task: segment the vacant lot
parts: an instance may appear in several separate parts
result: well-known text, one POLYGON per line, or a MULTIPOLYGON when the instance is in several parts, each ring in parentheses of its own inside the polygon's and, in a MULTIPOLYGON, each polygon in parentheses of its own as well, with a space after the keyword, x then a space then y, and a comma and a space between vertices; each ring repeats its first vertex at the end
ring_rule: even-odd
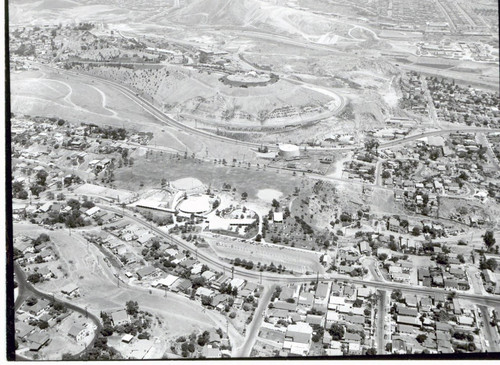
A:
POLYGON ((304 273, 307 271, 321 271, 322 267, 319 263, 319 254, 312 252, 301 251, 275 245, 265 245, 247 242, 241 242, 238 240, 227 239, 222 237, 216 239, 205 237, 207 241, 219 257, 231 259, 238 258, 253 261, 255 265, 258 263, 270 265, 272 262, 276 266, 280 265, 284 266, 287 270, 304 273))
POLYGON ((148 114, 144 113, 141 107, 116 90, 105 84, 79 77, 64 75, 48 69, 42 71, 34 71, 12 74, 11 85, 11 92, 12 112, 17 113, 62 118, 72 122, 90 122, 98 124, 134 128, 140 131, 158 126, 158 122, 148 114))

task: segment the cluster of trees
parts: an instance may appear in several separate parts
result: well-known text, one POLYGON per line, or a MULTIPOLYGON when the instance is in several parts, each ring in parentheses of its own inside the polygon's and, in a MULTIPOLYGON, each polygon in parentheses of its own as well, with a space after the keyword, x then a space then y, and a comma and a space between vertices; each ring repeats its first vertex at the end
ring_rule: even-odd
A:
POLYGON ((149 222, 151 222, 155 223, 160 226, 167 226, 170 224, 174 223, 174 219, 171 214, 167 215, 163 214, 154 214, 149 211, 145 210, 141 210, 141 213, 144 218, 149 222))
POLYGON ((123 140, 127 137, 127 133, 126 129, 118 127, 102 127, 95 125, 88 125, 84 132, 86 136, 88 133, 97 134, 101 138, 106 139, 119 140, 123 140))
POLYGON ((244 259, 236 258, 233 263, 234 263, 235 266, 241 266, 249 270, 253 269, 254 265, 254 264, 251 260, 247 261, 244 259))
POLYGON ((89 22, 80 22, 79 24, 74 26, 73 29, 76 30, 83 31, 87 31, 93 29, 95 25, 89 22))
POLYGON ((469 333, 460 332, 456 331, 458 332, 454 332, 452 336, 456 339, 459 340, 466 340, 470 342, 472 342, 474 341, 474 337, 473 335, 469 333))
POLYGON ((235 296, 238 294, 238 290, 236 287, 234 288, 230 285, 232 284, 223 283, 219 289, 220 293, 225 294, 227 294, 235 296))
POLYGON ((35 56, 36 52, 36 48, 35 45, 31 44, 22 43, 13 53, 16 55, 21 56, 26 56, 24 57, 31 56, 35 56))
MULTIPOLYGON (((184 357, 188 357, 190 354, 195 352, 196 348, 196 344, 202 347, 210 342, 210 334, 207 330, 198 335, 194 332, 189 335, 189 342, 185 336, 181 336, 176 339, 176 343, 181 343, 181 355, 184 357)), ((217 332, 222 339, 222 330, 218 329, 217 332)), ((175 354, 176 351, 175 346, 172 346, 171 349, 175 354)))
POLYGON ((494 272, 496 269, 498 265, 497 261, 493 258, 491 258, 487 260, 483 260, 480 264, 480 268, 481 270, 488 269, 494 272))
POLYGON ((294 217, 297 223, 299 223, 301 227, 304 234, 309 235, 313 235, 314 233, 314 231, 312 227, 300 217, 298 216, 296 216, 294 217))
POLYGON ((493 231, 486 231, 484 235, 481 237, 483 237, 483 241, 487 249, 490 250, 496 242, 493 231))
POLYGON ((46 329, 50 326, 49 325, 47 321, 34 318, 29 321, 29 325, 40 328, 41 330, 46 329))
POLYGON ((69 199, 66 204, 71 207, 71 211, 67 212, 49 212, 49 217, 44 220, 45 224, 51 224, 63 223, 69 228, 73 228, 85 226, 87 223, 82 214, 80 210, 81 206, 89 207, 93 206, 93 203, 89 201, 83 203, 83 206, 77 199, 69 199))
MULTIPOLYGON (((127 301, 125 308, 128 314, 135 318, 129 323, 122 325, 113 326, 112 320, 110 316, 105 312, 101 312, 100 316, 103 322, 103 327, 101 330, 100 334, 105 337, 111 336, 116 332, 120 334, 126 333, 135 336, 138 334, 138 339, 149 339, 150 334, 145 330, 150 327, 150 320, 144 316, 143 318, 139 318, 138 315, 140 313, 138 304, 134 301, 127 301)), ((146 312, 145 315, 150 314, 146 312)))
POLYGON ((27 278, 27 279, 30 283, 35 284, 40 282, 43 281, 43 278, 41 274, 37 272, 36 272, 32 274, 30 274, 27 278))
POLYGON ((24 189, 24 185, 23 182, 17 181, 12 183, 12 193, 14 198, 16 198, 24 200, 28 198, 28 192, 24 189))
POLYGON ((329 332, 332 338, 332 340, 337 341, 339 341, 343 339, 345 333, 344 328, 342 325, 336 323, 332 325, 332 326, 329 330, 329 332))

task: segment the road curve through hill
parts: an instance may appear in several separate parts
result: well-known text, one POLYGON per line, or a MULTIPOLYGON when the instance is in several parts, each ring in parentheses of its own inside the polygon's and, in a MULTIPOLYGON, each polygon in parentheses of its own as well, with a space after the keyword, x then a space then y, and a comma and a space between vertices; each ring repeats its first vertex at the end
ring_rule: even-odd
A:
MULTIPOLYGON (((270 149, 276 150, 276 144, 265 144, 261 143, 244 141, 222 136, 203 130, 192 127, 176 120, 166 114, 151 103, 140 96, 122 84, 99 77, 56 68, 48 65, 42 65, 59 73, 61 73, 90 80, 96 80, 112 87, 120 92, 143 109, 149 114, 161 122, 172 127, 178 128, 187 133, 197 135, 222 142, 255 148, 266 146, 270 149)), ((328 92, 337 96, 339 104, 335 111, 332 111, 331 115, 340 113, 344 108, 346 104, 346 99, 329 90, 328 92)), ((302 81, 291 79, 286 79, 297 84, 310 85, 302 81)))

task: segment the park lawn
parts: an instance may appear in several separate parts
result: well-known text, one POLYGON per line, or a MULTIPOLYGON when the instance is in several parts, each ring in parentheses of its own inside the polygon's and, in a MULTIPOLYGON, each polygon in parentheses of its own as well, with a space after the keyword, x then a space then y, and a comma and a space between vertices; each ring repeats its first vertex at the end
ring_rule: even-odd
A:
POLYGON ((238 195, 246 191, 250 199, 257 199, 257 192, 262 189, 277 189, 286 195, 292 193, 295 187, 301 185, 301 177, 295 176, 290 172, 258 169, 254 164, 250 169, 243 167, 236 167, 224 166, 218 163, 201 161, 196 159, 180 157, 179 159, 165 153, 161 154, 157 152, 150 157, 136 156, 132 167, 123 167, 115 171, 115 185, 119 188, 137 191, 141 188, 147 190, 160 187, 163 177, 168 181, 174 181, 182 178, 191 177, 199 179, 206 185, 219 190, 223 183, 229 183, 232 188, 236 188, 238 195))

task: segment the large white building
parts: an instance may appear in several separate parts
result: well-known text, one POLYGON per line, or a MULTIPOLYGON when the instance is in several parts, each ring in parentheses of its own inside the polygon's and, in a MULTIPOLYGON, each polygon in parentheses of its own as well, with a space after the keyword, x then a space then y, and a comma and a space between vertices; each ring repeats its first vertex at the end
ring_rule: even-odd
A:
POLYGON ((279 156, 280 156, 286 160, 291 160, 296 159, 300 157, 300 150, 298 146, 290 144, 280 144, 279 147, 279 156))

